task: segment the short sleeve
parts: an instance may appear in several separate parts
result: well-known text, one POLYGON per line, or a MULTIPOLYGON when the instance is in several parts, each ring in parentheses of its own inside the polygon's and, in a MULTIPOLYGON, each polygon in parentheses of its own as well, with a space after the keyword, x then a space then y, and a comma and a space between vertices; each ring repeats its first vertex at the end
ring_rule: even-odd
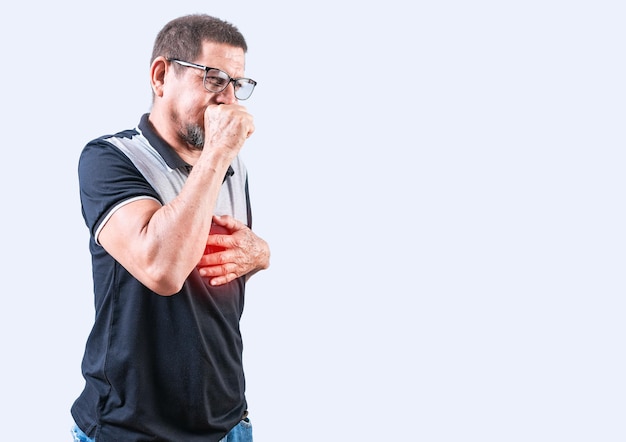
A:
POLYGON ((107 218, 110 213, 131 199, 149 198, 162 202, 158 194, 142 175, 127 156, 116 147, 103 138, 99 138, 87 144, 81 153, 78 165, 79 189, 82 214, 91 235, 95 236, 102 222, 107 218))

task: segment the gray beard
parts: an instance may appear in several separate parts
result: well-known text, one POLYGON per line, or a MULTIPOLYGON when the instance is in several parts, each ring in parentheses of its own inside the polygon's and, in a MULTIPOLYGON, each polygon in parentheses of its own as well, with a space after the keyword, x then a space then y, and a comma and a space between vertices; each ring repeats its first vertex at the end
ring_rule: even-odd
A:
POLYGON ((204 129, 197 125, 191 125, 191 124, 186 127, 186 133, 182 134, 184 141, 191 145, 193 149, 198 150, 202 150, 204 145, 204 129))

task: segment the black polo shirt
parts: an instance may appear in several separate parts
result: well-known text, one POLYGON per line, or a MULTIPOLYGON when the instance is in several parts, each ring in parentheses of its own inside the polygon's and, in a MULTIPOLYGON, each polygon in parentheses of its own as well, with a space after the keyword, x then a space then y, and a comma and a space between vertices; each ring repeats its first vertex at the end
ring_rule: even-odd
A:
MULTIPOLYGON (((241 418, 246 408, 244 371, 242 365, 242 341, 239 325, 244 306, 245 281, 242 277, 224 286, 210 287, 195 269, 179 293, 169 297, 159 296, 147 288, 131 275, 98 244, 97 237, 101 228, 115 211, 131 201, 148 198, 166 204, 179 193, 191 168, 156 134, 145 114, 136 129, 96 139, 87 144, 81 154, 78 166, 82 212, 90 234, 95 302, 95 322, 87 341, 82 367, 86 385, 70 410, 76 422, 88 436, 100 442, 165 441, 219 441, 241 418)), ((229 168, 215 210, 215 214, 229 214, 250 226, 251 219, 245 166, 238 157, 229 168)))

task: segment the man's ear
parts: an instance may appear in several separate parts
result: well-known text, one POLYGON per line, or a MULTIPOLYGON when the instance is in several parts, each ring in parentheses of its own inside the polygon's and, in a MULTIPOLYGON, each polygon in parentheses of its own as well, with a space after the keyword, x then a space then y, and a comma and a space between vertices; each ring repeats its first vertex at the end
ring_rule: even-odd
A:
POLYGON ((150 81, 151 87, 155 96, 161 97, 163 94, 163 90, 165 83, 165 78, 170 65, 164 56, 159 56, 152 62, 150 70, 150 81))

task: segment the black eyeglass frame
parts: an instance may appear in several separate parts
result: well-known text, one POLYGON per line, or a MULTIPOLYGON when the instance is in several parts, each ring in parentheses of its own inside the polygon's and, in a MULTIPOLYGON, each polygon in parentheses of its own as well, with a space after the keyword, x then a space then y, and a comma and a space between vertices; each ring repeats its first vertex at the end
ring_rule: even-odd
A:
POLYGON ((177 59, 168 59, 168 61, 177 63, 182 66, 196 68, 204 71, 203 85, 206 90, 213 93, 220 93, 223 91, 232 83, 234 84, 235 97, 239 100, 246 100, 251 96, 257 83, 255 80, 243 77, 235 78, 231 77, 225 72, 220 69, 206 66, 198 64, 177 59), (212 90, 207 87, 207 75, 210 70, 214 70, 222 73, 229 81, 224 86, 224 87, 218 90, 212 90), (236 87, 238 82, 242 81, 243 80, 252 86, 250 93, 247 97, 243 98, 238 97, 237 94, 240 89, 236 87))

